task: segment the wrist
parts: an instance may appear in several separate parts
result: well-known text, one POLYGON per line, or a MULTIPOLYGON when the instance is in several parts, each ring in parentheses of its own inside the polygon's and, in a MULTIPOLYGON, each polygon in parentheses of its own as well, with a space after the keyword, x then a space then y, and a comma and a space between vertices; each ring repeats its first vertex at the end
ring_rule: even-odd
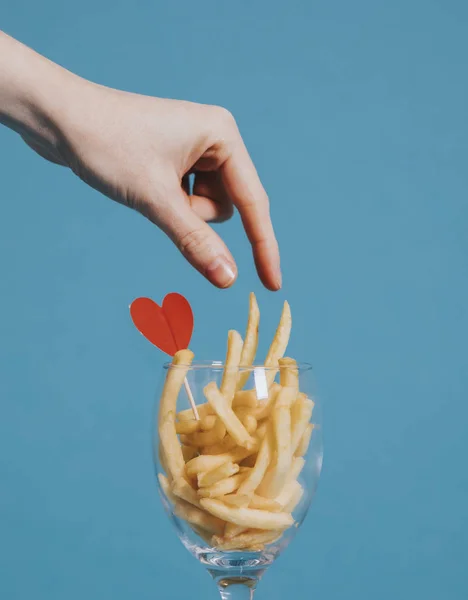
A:
POLYGON ((67 107, 67 97, 81 79, 8 36, 0 31, 0 121, 22 135, 34 138, 42 143, 56 147, 60 146, 62 122, 65 118, 67 107))

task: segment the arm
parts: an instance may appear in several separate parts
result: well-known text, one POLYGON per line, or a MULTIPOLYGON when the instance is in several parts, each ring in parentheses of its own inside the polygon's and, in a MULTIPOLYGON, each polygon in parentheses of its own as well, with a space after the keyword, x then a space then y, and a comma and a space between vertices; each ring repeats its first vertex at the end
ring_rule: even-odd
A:
POLYGON ((0 32, 0 122, 17 131, 32 148, 45 158, 68 167, 87 183, 112 199, 138 210, 165 232, 194 267, 218 287, 228 287, 234 282, 237 272, 235 261, 222 240, 207 223, 223 221, 231 216, 234 206, 239 210, 245 230, 251 243, 258 272, 265 286, 274 291, 282 286, 278 248, 270 217, 268 199, 233 118, 228 111, 219 107, 138 95, 103 87, 74 75, 0 32), (187 176, 195 172, 193 189, 189 190, 187 176))

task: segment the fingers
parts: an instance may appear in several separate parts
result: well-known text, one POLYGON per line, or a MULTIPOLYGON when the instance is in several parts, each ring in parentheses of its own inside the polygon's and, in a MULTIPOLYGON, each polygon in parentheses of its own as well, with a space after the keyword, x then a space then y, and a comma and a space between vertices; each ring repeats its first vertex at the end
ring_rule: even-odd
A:
POLYGON ((281 288, 282 280, 280 266, 279 251, 270 216, 268 198, 251 159, 240 136, 238 142, 234 144, 230 157, 221 165, 221 173, 227 193, 240 213, 245 230, 251 243, 258 272, 261 279, 265 286, 271 290, 277 290, 281 288))
MULTIPOLYGON (((233 258, 223 241, 192 209, 178 181, 169 190, 167 194, 167 200, 162 207, 152 203, 146 203, 144 214, 167 233, 188 261, 214 285, 220 288, 230 287, 235 281, 237 274, 237 269, 233 258)), ((211 200, 205 199, 208 203, 211 200)))
POLYGON ((232 202, 227 193, 222 181, 220 173, 216 171, 210 172, 197 172, 195 176, 195 180, 193 188, 193 194, 188 198, 193 209, 205 222, 215 222, 219 223, 227 220, 233 216, 233 207, 232 202))

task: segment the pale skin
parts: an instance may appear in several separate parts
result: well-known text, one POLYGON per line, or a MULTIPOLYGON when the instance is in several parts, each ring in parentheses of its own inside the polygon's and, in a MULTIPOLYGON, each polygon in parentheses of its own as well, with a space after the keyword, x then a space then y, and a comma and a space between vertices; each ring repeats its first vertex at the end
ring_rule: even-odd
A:
POLYGON ((238 210, 251 245, 259 277, 268 289, 277 290, 282 286, 278 246, 271 221, 268 198, 232 115, 224 108, 139 95, 105 87, 83 79, 52 62, 0 31, 0 122, 19 133, 30 147, 45 159, 69 168, 86 183, 112 199, 138 211, 165 232, 190 263, 213 284, 221 288, 231 287, 238 275, 234 258, 223 241, 208 223, 224 221, 232 216, 234 208, 238 210), (187 177, 193 173, 195 177, 192 190, 187 177))

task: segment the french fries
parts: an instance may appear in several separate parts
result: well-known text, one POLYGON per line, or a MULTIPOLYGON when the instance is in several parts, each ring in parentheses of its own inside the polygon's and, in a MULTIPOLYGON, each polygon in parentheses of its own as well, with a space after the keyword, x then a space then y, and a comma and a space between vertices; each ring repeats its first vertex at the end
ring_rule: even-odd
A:
POLYGON ((218 389, 215 382, 210 382, 204 389, 205 396, 212 407, 224 425, 227 431, 239 446, 249 449, 254 446, 254 441, 244 426, 238 418, 222 394, 218 389))
POLYGON ((213 536, 212 541, 215 546, 220 550, 228 551, 231 550, 238 550, 258 547, 268 543, 270 543, 281 537, 283 531, 277 531, 273 530, 269 531, 257 530, 248 530, 230 539, 222 536, 213 536))
POLYGON ((243 348, 243 342, 239 333, 232 329, 228 334, 228 346, 223 376, 220 388, 220 392, 224 397, 228 405, 231 406, 235 394, 238 375, 239 365, 243 348))
POLYGON ((168 371, 161 398, 158 418, 160 463, 166 474, 158 473, 159 484, 166 508, 190 526, 209 546, 227 552, 236 550, 257 551, 279 539, 285 530, 294 525, 293 513, 301 503, 304 493, 301 475, 314 426, 311 421, 314 404, 300 389, 300 369, 295 360, 284 356, 291 332, 291 315, 289 304, 285 302, 278 327, 266 357, 264 367, 253 367, 258 343, 259 310, 255 295, 251 293, 245 342, 235 330, 229 331, 226 358, 219 388, 216 381, 207 382, 203 390, 206 401, 195 405, 200 419, 194 419, 193 408, 177 411, 177 400, 193 358, 190 350, 178 351, 168 371), (253 389, 243 389, 249 377, 253 373, 253 389))
POLYGON ((248 528, 267 530, 279 530, 288 528, 294 524, 294 520, 290 514, 282 512, 274 513, 267 511, 233 506, 229 506, 216 499, 202 498, 199 502, 205 510, 214 516, 222 520, 241 526, 248 528))
MULTIPOLYGON (((255 359, 258 343, 258 334, 260 317, 260 313, 254 292, 250 296, 249 309, 249 313, 246 333, 241 355, 240 362, 241 367, 250 367, 255 359)), ((239 373, 237 384, 237 389, 241 390, 247 382, 249 375, 249 370, 239 373)))
POLYGON ((203 473, 198 473, 197 477, 198 487, 205 487, 210 486, 215 484, 221 480, 231 476, 239 472, 240 468, 238 464, 231 462, 226 462, 221 465, 217 468, 203 473))
POLYGON ((289 341, 292 324, 291 312, 288 302, 285 301, 282 313, 278 327, 266 357, 265 362, 265 366, 269 368, 266 374, 266 376, 269 386, 273 381, 277 371, 271 367, 277 367, 279 359, 282 358, 287 347, 289 341))
POLYGON ((314 427, 313 423, 309 423, 306 428, 295 451, 295 457, 303 457, 307 452, 310 442, 314 427))

